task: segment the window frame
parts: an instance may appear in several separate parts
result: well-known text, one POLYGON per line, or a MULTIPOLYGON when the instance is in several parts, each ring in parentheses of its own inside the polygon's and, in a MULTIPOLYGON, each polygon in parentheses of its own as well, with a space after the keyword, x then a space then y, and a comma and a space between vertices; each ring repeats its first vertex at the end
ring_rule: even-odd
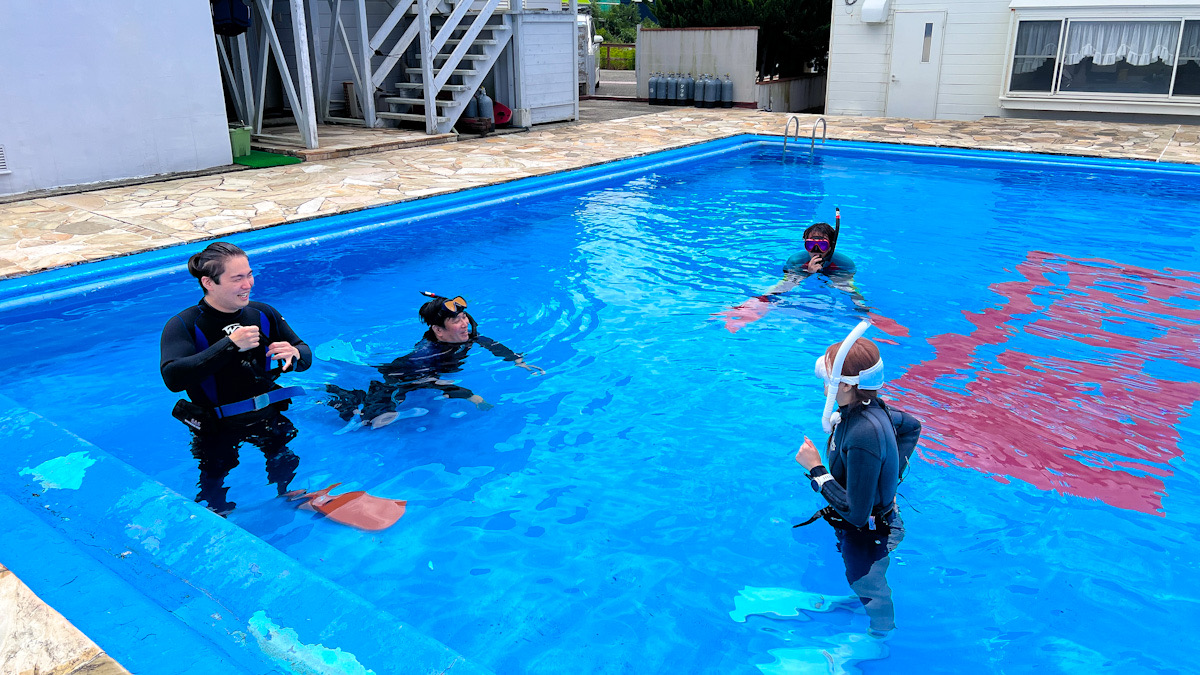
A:
POLYGON ((1195 115, 1200 107, 1200 95, 1175 95, 1176 81, 1185 29, 1188 21, 1200 21, 1200 10, 1193 8, 1183 11, 1176 7, 1149 7, 1142 11, 1134 8, 1074 7, 1054 7, 1012 7, 1010 13, 1010 28, 1006 48, 1000 102, 1001 108, 1078 110, 1081 103, 1084 110, 1100 112, 1121 111, 1195 115), (1121 92, 1063 92, 1059 89, 1064 66, 1063 55, 1072 22, 1177 22, 1179 27, 1168 92, 1164 94, 1152 94, 1121 92), (1051 91, 1011 90, 1013 72, 1017 56, 1016 45, 1019 26, 1022 21, 1061 21, 1051 91))

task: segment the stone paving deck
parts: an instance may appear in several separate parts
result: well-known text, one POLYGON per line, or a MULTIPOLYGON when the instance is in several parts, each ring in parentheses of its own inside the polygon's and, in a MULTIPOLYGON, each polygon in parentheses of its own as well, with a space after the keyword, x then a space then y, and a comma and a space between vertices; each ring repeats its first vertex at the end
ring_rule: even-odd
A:
MULTIPOLYGON (((0 204, 0 279, 305 219, 414 199, 617 160, 739 134, 781 134, 789 115, 749 110, 674 108, 652 114, 432 146, 415 147, 287 166, 175 180, 0 204)), ((1200 127, 1171 124, 1126 124, 991 118, 970 122, 827 116, 828 138, 850 140, 1200 164, 1200 127)), ((818 116, 799 115, 803 136, 808 133, 818 116)))
POLYGON ((18 675, 130 675, 127 671, 61 615, 47 605, 10 571, 0 564, 0 673, 18 675))

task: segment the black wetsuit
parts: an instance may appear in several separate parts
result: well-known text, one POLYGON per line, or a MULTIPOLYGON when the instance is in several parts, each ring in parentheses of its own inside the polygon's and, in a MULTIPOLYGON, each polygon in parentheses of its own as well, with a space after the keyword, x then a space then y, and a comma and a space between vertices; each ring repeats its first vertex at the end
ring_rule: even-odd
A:
MULTIPOLYGON (((253 302, 237 313, 220 312, 202 301, 169 319, 162 333, 160 370, 165 383, 172 392, 185 390, 193 403, 206 408, 242 401, 278 388, 270 374, 270 364, 266 356, 267 344, 287 341, 300 351, 293 369, 300 371, 307 369, 312 363, 312 352, 275 309, 263 303, 253 302), (228 336, 238 327, 257 325, 263 333, 258 347, 242 352, 228 336)), ((224 515, 236 505, 226 500, 225 476, 238 464, 238 448, 243 443, 251 443, 265 454, 268 478, 282 495, 294 477, 299 460, 286 445, 297 433, 294 426, 281 412, 287 408, 289 402, 281 401, 263 409, 221 419, 205 425, 202 431, 193 429, 192 453, 198 461, 200 470, 198 502, 205 502, 211 510, 224 515)))
MULTIPOLYGON (((904 538, 904 525, 895 504, 897 488, 918 441, 921 429, 919 421, 906 413, 891 410, 880 400, 867 405, 855 404, 840 408, 841 422, 835 427, 827 448, 827 471, 834 479, 821 485, 821 493, 837 515, 825 518, 834 525, 840 551, 845 564, 847 581, 858 595, 871 619, 872 630, 886 632, 895 627, 890 588, 885 576, 889 560, 888 555, 904 538)), ((816 477, 826 472, 816 468, 811 475, 816 477)))
POLYGON ((411 352, 377 368, 383 377, 383 381, 371 381, 368 391, 343 389, 334 385, 328 385, 327 389, 336 396, 330 403, 345 421, 352 419, 357 408, 362 405, 361 418, 368 422, 386 412, 394 412, 409 392, 421 389, 433 389, 441 391, 449 398, 465 399, 474 395, 470 390, 452 383, 439 381, 440 376, 460 371, 473 345, 480 345, 499 358, 512 363, 522 357, 497 341, 478 334, 473 327, 469 339, 461 343, 439 342, 431 329, 427 331, 411 352))

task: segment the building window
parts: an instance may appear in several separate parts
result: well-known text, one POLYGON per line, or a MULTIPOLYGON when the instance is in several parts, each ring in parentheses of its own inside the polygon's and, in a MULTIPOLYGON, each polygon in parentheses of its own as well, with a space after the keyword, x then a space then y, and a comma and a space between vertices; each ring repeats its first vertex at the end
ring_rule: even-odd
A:
POLYGON ((1057 62, 1056 58, 1058 51, 1062 20, 1054 21, 1023 21, 1019 23, 1010 86, 1011 91, 1051 91, 1057 62))
POLYGON ((1087 98, 1104 98, 1107 93, 1124 100, 1160 100, 1179 96, 1200 97, 1200 19, 1155 20, 1074 20, 1066 18, 1052 20, 1018 21, 1008 91, 1016 93, 1071 97, 1080 94, 1087 98))
POLYGON ((1164 95, 1169 93, 1180 28, 1179 22, 1140 21, 1136 22, 1090 21, 1072 21, 1069 25, 1062 59, 1063 64, 1058 87, 1060 92, 1096 92, 1164 95))
POLYGON ((1184 27, 1172 94, 1186 96, 1200 96, 1200 21, 1186 21, 1184 27))

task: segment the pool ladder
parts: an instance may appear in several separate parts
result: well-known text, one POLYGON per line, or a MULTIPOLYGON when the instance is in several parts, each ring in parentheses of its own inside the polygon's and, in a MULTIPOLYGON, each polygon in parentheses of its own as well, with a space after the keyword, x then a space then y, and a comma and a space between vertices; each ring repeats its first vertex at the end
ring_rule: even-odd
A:
MULTIPOLYGON (((791 116, 785 126, 783 153, 786 154, 788 139, 794 137, 798 143, 801 126, 800 119, 796 116, 791 116), (790 133, 793 120, 796 123, 794 136, 790 133)), ((814 121, 811 132, 810 155, 815 151, 816 129, 819 124, 821 126, 822 134, 822 144, 825 145, 827 134, 827 123, 824 117, 820 117, 814 121)))

